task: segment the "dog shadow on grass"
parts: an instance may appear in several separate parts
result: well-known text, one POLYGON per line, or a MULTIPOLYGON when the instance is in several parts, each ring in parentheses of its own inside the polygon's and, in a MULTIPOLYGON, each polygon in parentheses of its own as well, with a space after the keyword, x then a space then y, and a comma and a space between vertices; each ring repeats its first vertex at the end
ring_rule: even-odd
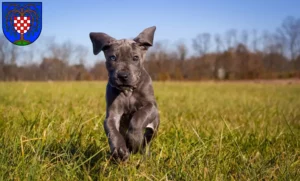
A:
POLYGON ((103 135, 99 134, 93 136, 94 132, 84 133, 82 131, 82 127, 79 126, 78 128, 71 131, 67 138, 61 138, 48 140, 46 143, 43 143, 41 148, 44 159, 50 161, 52 166, 53 165, 61 170, 67 169, 77 175, 79 179, 86 180, 87 176, 97 180, 99 175, 104 176, 109 176, 111 171, 118 169, 123 166, 127 164, 134 166, 138 169, 141 163, 146 159, 150 158, 150 155, 144 154, 142 153, 134 155, 139 155, 137 158, 130 161, 130 159, 124 162, 119 161, 112 158, 110 152, 107 138, 103 135))
POLYGON ((44 150, 44 159, 50 160, 52 164, 57 165, 58 168, 62 168, 67 169, 71 171, 76 174, 79 179, 85 180, 87 176, 92 178, 93 180, 97 180, 100 175, 105 177, 110 175, 112 170, 117 170, 128 164, 135 167, 139 169, 141 163, 147 159, 151 157, 149 153, 141 153, 130 155, 130 157, 134 156, 135 158, 132 160, 130 159, 124 162, 119 160, 116 160, 111 157, 110 151, 106 141, 104 138, 100 138, 100 139, 96 144, 96 141, 92 141, 88 143, 84 143, 78 139, 71 139, 66 140, 62 141, 53 141, 45 146, 44 150), (65 166, 67 165, 71 165, 71 168, 65 166))
POLYGON ((44 160, 48 160, 59 168, 64 167, 64 168, 74 172, 80 178, 84 179, 88 174, 88 176, 96 179, 99 175, 99 173, 103 173, 102 176, 108 174, 108 171, 114 167, 118 167, 118 162, 112 159, 109 150, 105 144, 104 146, 104 142, 102 147, 93 142, 83 145, 80 140, 67 140, 63 142, 52 142, 44 146, 44 155, 43 153, 44 160), (66 167, 66 165, 72 165, 71 168, 66 167))

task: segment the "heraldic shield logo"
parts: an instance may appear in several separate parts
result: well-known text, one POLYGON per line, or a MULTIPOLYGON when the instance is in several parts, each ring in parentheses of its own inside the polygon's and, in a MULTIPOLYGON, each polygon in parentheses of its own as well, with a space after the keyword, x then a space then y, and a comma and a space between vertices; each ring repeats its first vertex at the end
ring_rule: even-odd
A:
POLYGON ((12 43, 16 45, 23 46, 28 45, 32 43, 40 36, 42 28, 42 2, 2 2, 2 26, 3 32, 6 38, 12 43))

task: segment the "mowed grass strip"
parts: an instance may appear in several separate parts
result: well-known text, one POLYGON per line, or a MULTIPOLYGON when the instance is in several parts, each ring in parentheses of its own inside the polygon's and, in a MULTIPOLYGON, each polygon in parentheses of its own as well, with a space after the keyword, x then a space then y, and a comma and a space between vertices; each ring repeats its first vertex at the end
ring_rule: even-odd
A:
POLYGON ((105 115, 105 82, 46 82, 42 83, 18 82, 16 83, 0 83, 0 180, 152 180, 296 180, 300 180, 300 85, 234 83, 158 82, 154 83, 155 92, 160 112, 161 121, 158 136, 153 143, 149 155, 132 155, 127 163, 115 164, 109 159, 109 148, 103 128, 103 122, 105 115))

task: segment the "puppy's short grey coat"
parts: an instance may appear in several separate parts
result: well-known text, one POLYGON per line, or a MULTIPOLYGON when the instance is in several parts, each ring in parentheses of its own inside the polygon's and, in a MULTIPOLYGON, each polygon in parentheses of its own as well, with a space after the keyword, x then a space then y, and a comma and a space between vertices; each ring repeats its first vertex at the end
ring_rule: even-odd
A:
POLYGON ((152 140, 157 133, 160 121, 158 110, 153 90, 151 78, 143 66, 147 50, 152 46, 156 27, 154 26, 145 29, 137 37, 132 40, 128 39, 124 39, 118 40, 102 32, 91 32, 90 37, 93 47, 93 53, 96 55, 103 51, 106 59, 106 67, 109 79, 106 89, 106 118, 104 122, 104 129, 108 138, 111 153, 114 158, 124 161, 128 159, 131 152, 132 153, 142 152, 145 150, 145 146, 150 144, 152 140))

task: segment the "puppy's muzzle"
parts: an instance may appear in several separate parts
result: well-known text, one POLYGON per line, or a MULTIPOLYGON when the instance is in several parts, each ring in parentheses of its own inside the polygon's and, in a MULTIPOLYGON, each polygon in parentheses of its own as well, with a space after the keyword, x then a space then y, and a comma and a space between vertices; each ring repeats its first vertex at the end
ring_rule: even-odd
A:
POLYGON ((130 74, 127 72, 123 71, 119 71, 117 74, 117 77, 119 81, 125 84, 128 83, 129 78, 130 74))

